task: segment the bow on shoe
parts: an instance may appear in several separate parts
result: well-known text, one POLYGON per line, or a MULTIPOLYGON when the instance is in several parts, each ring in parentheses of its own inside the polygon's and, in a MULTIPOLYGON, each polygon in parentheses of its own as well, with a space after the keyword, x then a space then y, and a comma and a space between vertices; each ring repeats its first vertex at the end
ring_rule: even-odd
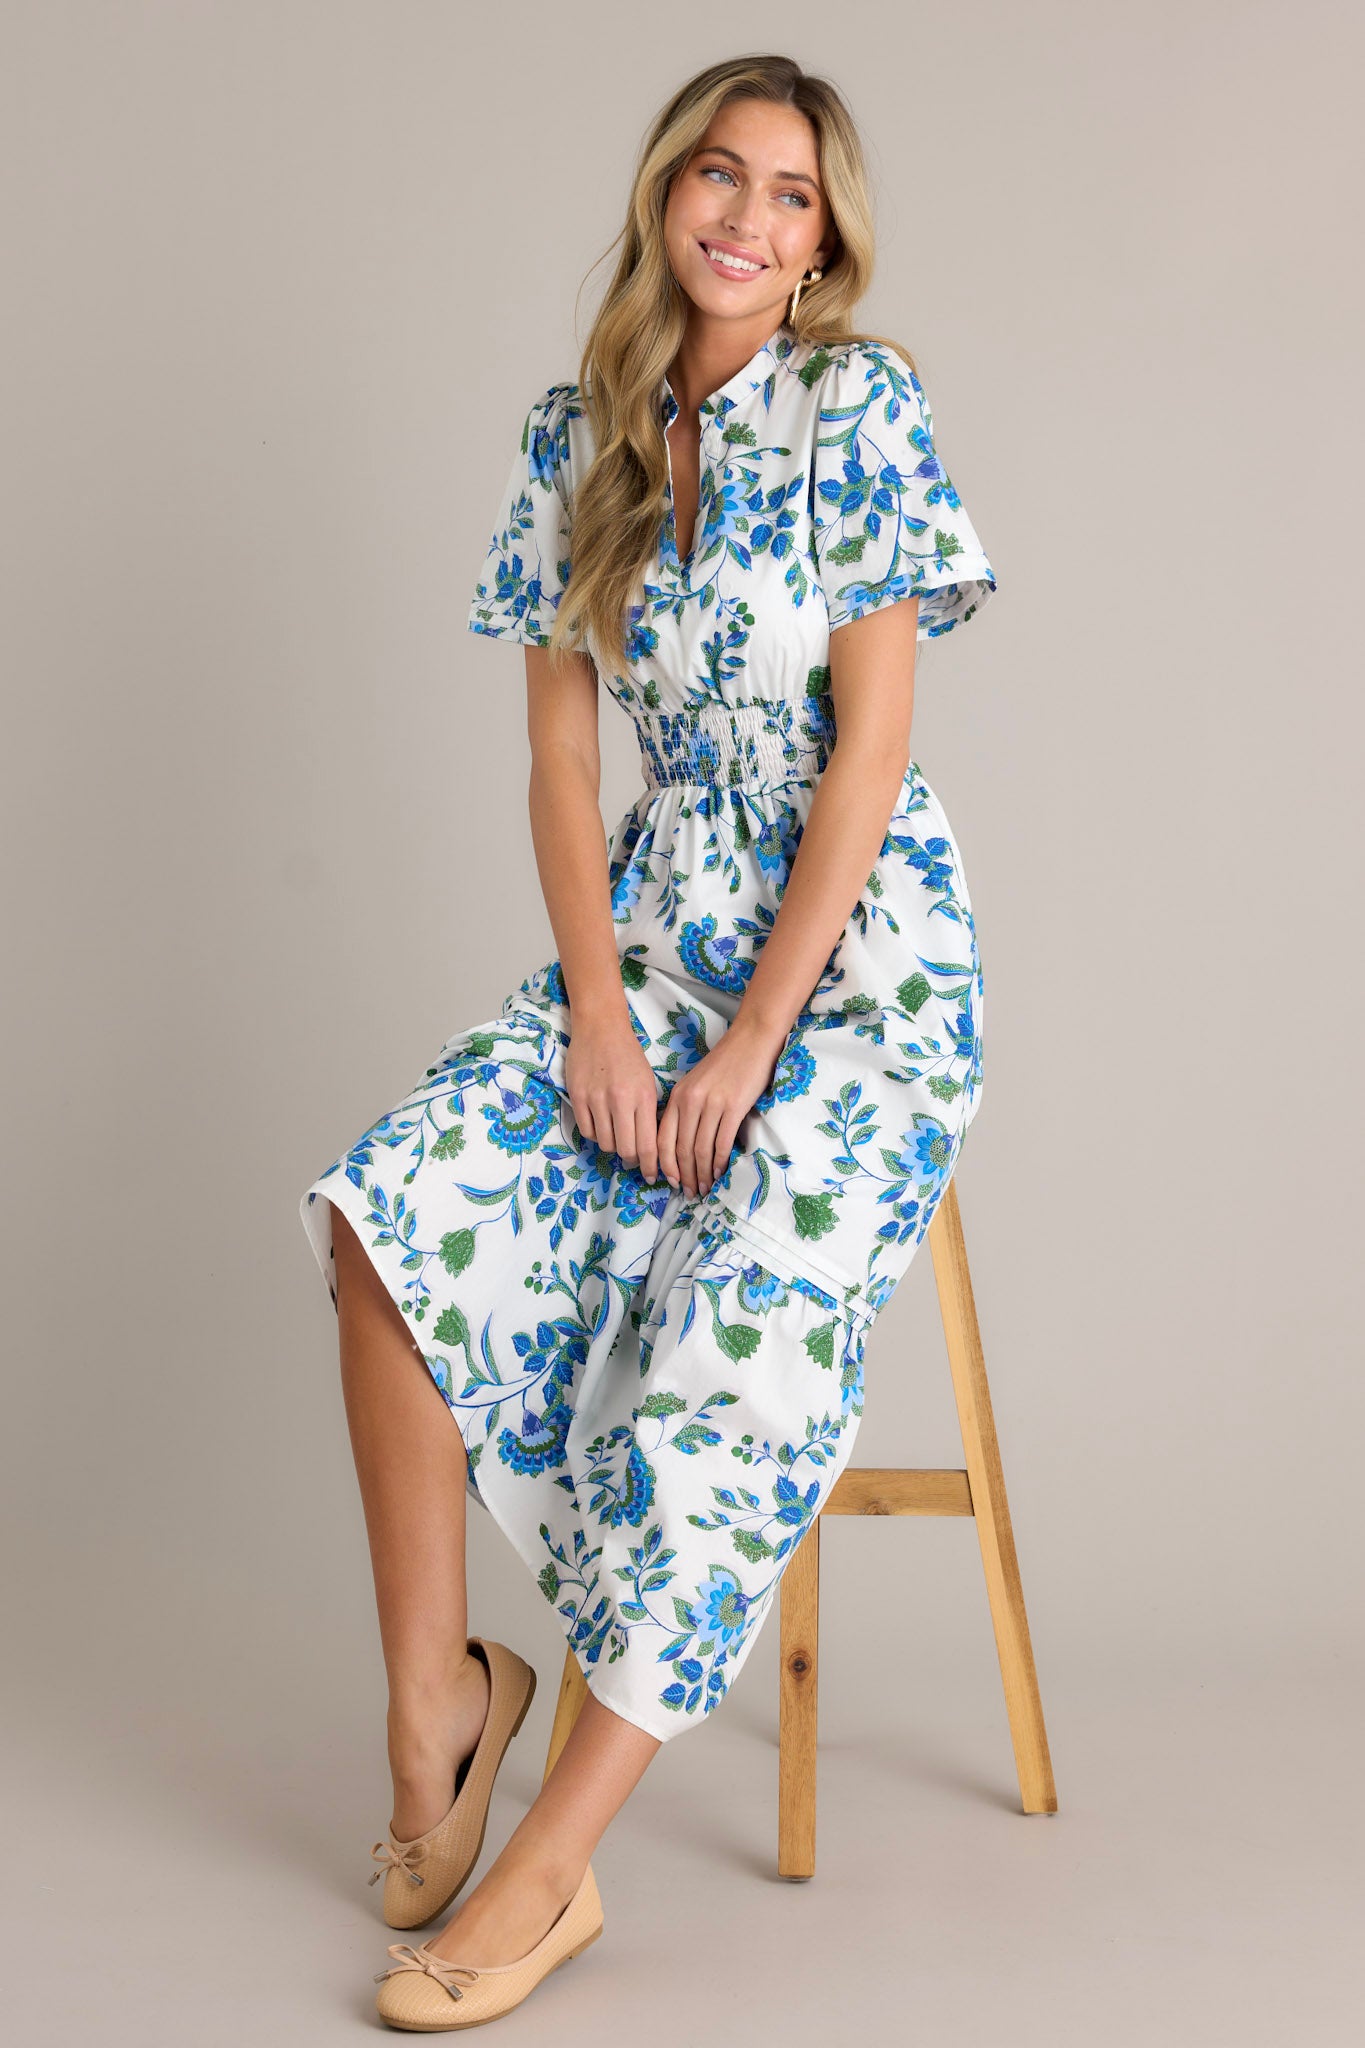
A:
POLYGON ((372 1884, 385 1874, 388 1869, 402 1870, 416 1886, 424 1884, 425 1880, 413 1867, 414 1863, 421 1860, 425 1852, 421 1844, 413 1843, 399 1849, 390 1840, 373 1844, 372 1856, 379 1859, 380 1866, 369 1876, 368 1883, 372 1884))
POLYGON ((439 1983, 456 1999, 462 1998, 464 1991, 452 1980, 457 1974, 473 1982, 481 1973, 472 1967, 462 1966, 432 1953, 426 1945, 414 1946, 406 1943, 390 1944, 387 1952, 398 1960, 387 1968, 375 1974, 374 1981, 379 1982, 394 1974, 406 1970, 419 1970, 429 1975, 439 1983))

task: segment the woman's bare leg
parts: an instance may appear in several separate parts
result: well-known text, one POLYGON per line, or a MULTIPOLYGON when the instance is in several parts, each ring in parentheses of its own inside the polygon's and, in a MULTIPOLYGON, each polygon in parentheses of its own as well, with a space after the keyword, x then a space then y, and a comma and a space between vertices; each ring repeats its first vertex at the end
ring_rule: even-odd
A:
POLYGON ((429 1943, 436 1955, 489 1967, 518 1959, 540 1939, 574 1893, 599 1840, 661 1746, 660 1740, 610 1710, 588 1693, 549 1777, 483 1879, 459 1901, 452 1919, 429 1943))
MULTIPOLYGON (((487 1669, 468 1653, 465 1557, 467 1461, 461 1434, 409 1331, 341 1210, 331 1205, 343 1392, 367 1527, 389 1693, 388 1740, 394 1787, 393 1834, 401 1841, 425 1832, 448 1811, 458 1764, 475 1746, 487 1713, 487 1669)), ((658 1740, 588 1695, 548 1780, 487 1873, 463 1899, 432 1948, 492 1965, 514 1960, 533 1946, 574 1891, 599 1840, 661 1745, 658 1740)))
POLYGON ((410 1840, 437 1824, 450 1807, 458 1764, 476 1745, 486 1714, 490 1683, 485 1665, 468 1654, 465 1557, 467 1461, 461 1434, 408 1329, 342 1212, 331 1205, 342 1388, 366 1522, 389 1693, 388 1746, 394 1793, 391 1829, 398 1840, 410 1840))

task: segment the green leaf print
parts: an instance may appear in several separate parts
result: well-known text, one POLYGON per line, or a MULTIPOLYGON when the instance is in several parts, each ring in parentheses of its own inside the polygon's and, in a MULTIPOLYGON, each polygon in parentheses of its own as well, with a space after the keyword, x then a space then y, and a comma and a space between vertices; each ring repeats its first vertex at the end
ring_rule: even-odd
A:
POLYGON ((834 360, 831 350, 822 346, 816 346, 812 351, 806 362, 797 373, 800 381, 810 390, 834 360))
POLYGON ((799 1194, 793 1198, 793 1212, 798 1235, 803 1238, 817 1240, 835 1228, 837 1220, 833 1213, 834 1194, 827 1191, 819 1195, 799 1194))
POLYGON ((830 1320, 805 1335, 804 1344, 810 1356, 823 1367, 832 1367, 834 1359, 834 1338, 835 1324, 830 1320))
POLYGON ((752 1357, 759 1346, 762 1334, 759 1329, 742 1324, 724 1325, 717 1314, 713 1319, 713 1326, 718 1344, 724 1353, 732 1359, 740 1360, 752 1357))
POLYGON ((688 1403, 678 1395, 660 1390, 651 1393, 640 1406, 637 1412, 639 1416, 651 1419, 657 1419, 686 1410, 688 1403))
POLYGON ((464 1228, 457 1231, 446 1233, 441 1240, 440 1255, 443 1264, 450 1275, 456 1277, 467 1269, 474 1257, 476 1241, 473 1229, 464 1228))
POLYGON ((922 972, 917 972, 900 983, 896 991, 898 1003, 912 1016, 916 1014, 932 994, 931 984, 922 972))
POLYGON ((471 1371, 475 1370, 468 1322, 461 1310, 455 1304, 451 1304, 442 1311, 433 1329, 434 1340, 449 1349, 463 1348, 469 1361, 471 1371))
POLYGON ((721 1438, 719 1433, 698 1422, 692 1422, 677 1432, 671 1441, 673 1447, 688 1455, 694 1455, 705 1447, 719 1443, 721 1438))

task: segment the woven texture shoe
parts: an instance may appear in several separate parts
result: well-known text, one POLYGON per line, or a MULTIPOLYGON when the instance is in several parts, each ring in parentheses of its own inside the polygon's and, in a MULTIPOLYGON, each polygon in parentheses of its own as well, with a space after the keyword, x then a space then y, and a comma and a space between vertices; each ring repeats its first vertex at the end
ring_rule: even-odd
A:
POLYGON ((536 1671, 506 1645, 473 1635, 467 1639, 470 1654, 482 1655, 491 1676, 487 1718, 475 1749, 459 1768, 451 1808, 436 1827, 409 1842, 390 1836, 373 1844, 372 1855, 381 1865, 369 1877, 372 1884, 385 1877, 381 1914, 388 1925, 408 1929, 423 1925, 444 1909, 460 1890, 481 1854, 494 1782, 507 1747, 520 1728, 535 1694, 536 1671))
POLYGON ((543 1937, 527 1954, 507 1965, 474 1968, 432 1953, 428 1945, 390 1944, 388 1952, 396 1961, 375 1976, 381 1987, 375 2003, 380 2017, 392 2026, 415 2031, 441 2031, 477 2025, 496 2019, 520 2004, 550 1972, 591 1945, 604 1931, 603 1909, 590 1863, 575 1893, 543 1937))

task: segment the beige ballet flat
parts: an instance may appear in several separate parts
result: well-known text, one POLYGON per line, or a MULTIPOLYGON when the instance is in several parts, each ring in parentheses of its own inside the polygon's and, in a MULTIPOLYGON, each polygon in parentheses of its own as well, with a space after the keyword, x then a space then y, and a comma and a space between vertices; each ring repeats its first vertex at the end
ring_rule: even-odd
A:
POLYGON ((428 1945, 391 1944, 387 1952, 397 1960, 375 1978, 382 1985, 375 2001, 379 2015, 392 2026, 415 2031, 448 2030, 483 2024, 517 2007, 550 1972, 591 1945, 604 1931, 603 1908, 590 1863, 575 1893, 541 1939, 525 1956, 502 1966, 472 1967, 432 1953, 428 1945))
POLYGON ((485 1724, 476 1747, 459 1768, 452 1805, 442 1820, 424 1835, 406 1842, 390 1836, 373 1844, 372 1856, 380 1862, 367 1881, 385 1880, 381 1914, 388 1925, 408 1929, 425 1924, 453 1900, 477 1862, 482 1849, 494 1782, 507 1747, 522 1725, 535 1693, 536 1673, 530 1665, 507 1646, 478 1636, 468 1637, 469 1653, 483 1656, 490 1673, 490 1696, 485 1724))

